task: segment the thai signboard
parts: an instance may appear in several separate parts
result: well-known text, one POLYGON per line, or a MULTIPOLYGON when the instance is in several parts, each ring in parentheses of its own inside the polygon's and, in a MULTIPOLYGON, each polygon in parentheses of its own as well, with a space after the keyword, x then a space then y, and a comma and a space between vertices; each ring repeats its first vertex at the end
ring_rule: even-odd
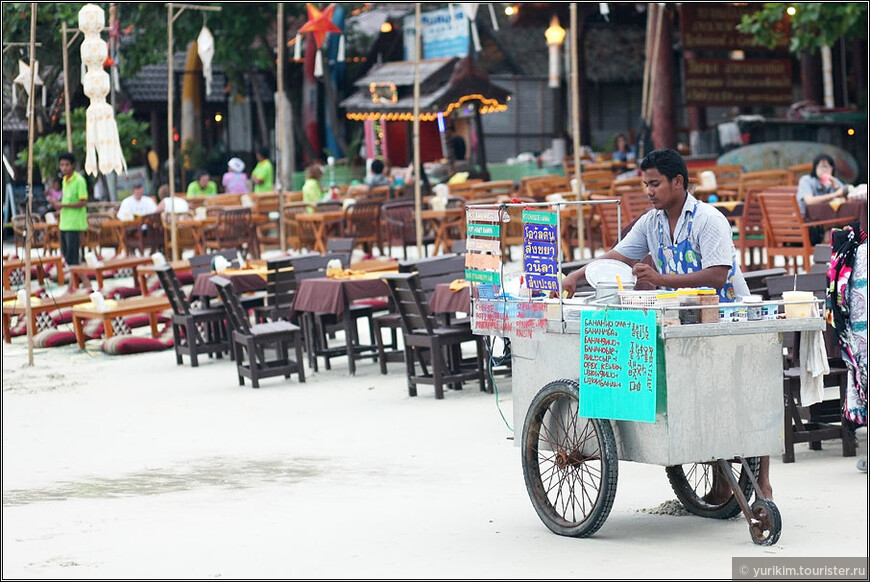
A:
MULTIPOLYGON (((723 51, 742 50, 765 51, 766 47, 754 44, 750 35, 740 33, 736 28, 743 16, 755 13, 761 8, 760 4, 745 4, 739 5, 724 3, 683 3, 680 11, 683 50, 719 50, 723 51)), ((788 50, 788 21, 785 19, 776 25, 785 33, 773 50, 784 52, 788 50)))
POLYGON ((756 59, 740 60, 718 59, 686 59, 685 60, 685 99, 688 106, 751 106, 772 105, 787 106, 793 102, 791 61, 787 59, 756 59))

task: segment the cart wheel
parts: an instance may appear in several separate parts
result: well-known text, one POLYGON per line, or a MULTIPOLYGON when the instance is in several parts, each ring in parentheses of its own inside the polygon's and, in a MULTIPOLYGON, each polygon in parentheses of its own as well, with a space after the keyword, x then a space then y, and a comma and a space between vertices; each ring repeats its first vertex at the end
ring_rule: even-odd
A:
POLYGON ((750 526, 750 532, 753 542, 758 545, 769 546, 775 544, 780 537, 782 524, 780 512, 775 504, 770 499, 758 499, 751 506, 754 519, 750 526))
POLYGON ((534 508, 545 525, 556 534, 573 537, 587 537, 597 531, 609 515, 615 495, 618 472, 618 459, 615 438, 609 420, 579 418, 578 413, 578 382, 562 379, 550 383, 540 390, 529 407, 524 423, 522 460, 525 483, 534 508))
MULTIPOLYGON (((716 475, 716 463, 697 463, 665 467, 673 490, 683 505, 689 512, 702 517, 728 519, 739 514, 741 509, 736 498, 728 485, 725 477, 716 475), (724 501, 710 501, 709 497, 713 492, 715 484, 717 489, 721 486, 726 488, 727 496, 724 501)), ((750 499, 753 489, 751 481, 738 460, 731 460, 731 468, 746 499, 750 499)), ((759 457, 751 457, 745 460, 757 478, 760 461, 759 457)))

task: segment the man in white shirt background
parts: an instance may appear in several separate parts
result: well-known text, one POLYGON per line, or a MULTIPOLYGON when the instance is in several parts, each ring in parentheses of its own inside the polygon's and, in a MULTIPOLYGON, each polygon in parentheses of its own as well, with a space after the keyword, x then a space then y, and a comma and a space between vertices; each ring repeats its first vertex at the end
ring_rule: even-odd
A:
POLYGON ((133 187, 132 194, 121 202, 118 212, 119 217, 143 216, 157 211, 157 204, 153 198, 144 195, 144 187, 140 185, 133 187))

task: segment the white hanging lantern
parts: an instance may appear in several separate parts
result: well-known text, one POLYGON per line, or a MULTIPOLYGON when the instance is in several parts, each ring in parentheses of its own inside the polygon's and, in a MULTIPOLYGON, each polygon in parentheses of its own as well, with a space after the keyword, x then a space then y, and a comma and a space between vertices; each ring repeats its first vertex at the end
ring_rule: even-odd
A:
POLYGON ((114 171, 120 174, 126 172, 126 163, 123 156, 112 106, 105 100, 110 91, 110 76, 103 68, 108 56, 108 46, 99 36, 104 27, 105 13, 101 7, 89 3, 78 12, 79 30, 85 35, 80 50, 83 64, 86 68, 86 72, 82 79, 84 93, 88 96, 91 102, 87 109, 86 118, 86 146, 85 171, 90 175, 105 174, 114 171))
POLYGON ((206 85, 206 95, 210 95, 212 86, 212 62, 215 51, 215 43, 213 35, 207 27, 203 26, 197 39, 197 51, 203 66, 203 75, 206 85))
MULTIPOLYGON (((29 99, 31 87, 31 70, 29 65, 22 60, 19 60, 19 75, 14 79, 13 83, 21 85, 24 89, 28 96, 28 101, 26 115, 28 118, 30 115, 30 101, 29 99)), ((35 60, 32 73, 34 88, 38 86, 43 86, 43 82, 39 76, 39 62, 35 60)), ((12 98, 12 103, 13 107, 17 106, 17 93, 13 84, 12 98)), ((43 87, 43 108, 45 105, 45 92, 43 87)))

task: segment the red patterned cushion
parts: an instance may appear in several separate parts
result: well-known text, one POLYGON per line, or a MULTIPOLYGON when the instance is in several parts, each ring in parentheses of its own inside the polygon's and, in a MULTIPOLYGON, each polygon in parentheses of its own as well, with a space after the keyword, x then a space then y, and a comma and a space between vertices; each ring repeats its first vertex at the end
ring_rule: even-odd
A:
POLYGON ((103 342, 101 346, 102 351, 109 355, 123 355, 165 350, 172 348, 174 344, 171 326, 167 326, 159 338, 140 337, 129 335, 115 336, 103 342))
POLYGON ((373 298, 371 299, 363 299, 354 301, 352 305, 359 306, 366 306, 371 307, 375 311, 380 311, 389 310, 390 305, 388 300, 382 299, 373 298))
POLYGON ((72 344, 76 342, 75 332, 56 329, 50 329, 39 332, 34 336, 34 347, 54 347, 72 344))

